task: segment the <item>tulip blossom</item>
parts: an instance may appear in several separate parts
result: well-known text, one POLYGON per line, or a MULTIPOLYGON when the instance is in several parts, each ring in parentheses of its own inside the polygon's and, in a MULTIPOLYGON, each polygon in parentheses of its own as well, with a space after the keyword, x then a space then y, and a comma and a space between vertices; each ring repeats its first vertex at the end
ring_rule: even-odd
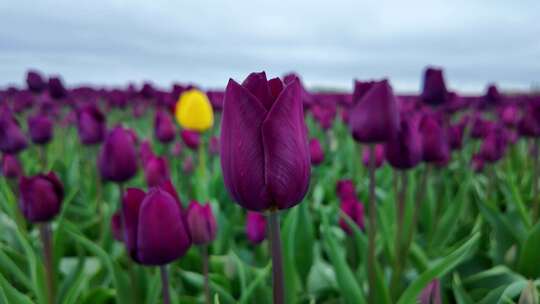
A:
POLYGON ((104 114, 94 105, 90 105, 82 108, 77 111, 77 126, 79 137, 82 143, 86 145, 91 145, 100 143, 104 140, 106 131, 106 123, 104 114))
POLYGON ((64 195, 63 185, 54 173, 50 172, 47 174, 41 174, 30 177, 22 177, 19 183, 20 199, 20 207, 25 218, 31 222, 48 222, 59 213, 64 195))
POLYGON ((181 132, 181 136, 182 140, 187 147, 193 150, 197 150, 200 144, 200 135, 198 132, 194 131, 186 130, 182 130, 181 132))
POLYGON ((166 157, 158 157, 153 155, 148 157, 143 165, 144 172, 146 180, 148 186, 151 187, 157 186, 170 179, 169 166, 166 157))
POLYGON ((434 115, 427 114, 423 116, 420 122, 419 129, 422 136, 422 150, 423 160, 427 162, 442 163, 447 162, 450 156, 450 151, 446 133, 444 128, 434 115))
POLYGON ((336 191, 338 196, 342 201, 351 198, 356 198, 356 190, 352 180, 348 179, 342 179, 344 180, 339 180, 336 185, 336 191))
POLYGON ((438 279, 434 279, 436 280, 431 281, 422 291, 418 299, 419 300, 419 304, 441 304, 442 302, 441 297, 440 282, 438 279))
POLYGON ((287 209, 301 202, 308 189, 310 176, 310 154, 302 107, 300 86, 297 80, 284 84, 277 77, 267 82, 266 73, 251 73, 241 85, 231 79, 226 90, 221 131, 221 162, 225 184, 229 192, 238 204, 249 210, 260 211, 274 208, 279 209, 287 209))
POLYGON ((482 143, 480 151, 480 156, 481 154, 483 160, 489 163, 493 163, 497 161, 503 157, 506 149, 507 144, 506 139, 502 133, 503 133, 502 127, 500 127, 495 130, 491 131, 484 139, 482 143))
POLYGON ((49 94, 53 99, 60 99, 64 98, 67 94, 67 91, 60 77, 54 76, 50 77, 48 82, 49 94))
MULTIPOLYGON (((364 230, 365 226, 364 225, 364 208, 363 203, 359 202, 356 198, 350 198, 342 201, 340 207, 342 212, 350 218, 360 229, 364 230)), ((340 216, 339 224, 342 229, 348 234, 352 234, 352 230, 348 223, 345 219, 344 216, 340 216)))
POLYGON ((483 171, 484 165, 484 161, 481 155, 479 154, 474 154, 471 160, 471 165, 472 169, 476 172, 480 172, 483 171))
POLYGON ((53 135, 53 124, 51 120, 47 116, 42 114, 39 114, 28 118, 28 125, 30 133, 30 136, 33 142, 37 144, 46 144, 52 139, 53 135))
POLYGON ((208 203, 203 206, 196 201, 192 201, 188 207, 186 216, 187 220, 187 224, 192 238, 193 244, 200 245, 207 245, 215 239, 217 231, 217 224, 210 205, 208 203))
POLYGON ((26 81, 28 89, 34 93, 40 93, 45 89, 46 89, 47 85, 42 75, 37 71, 33 70, 29 70, 26 77, 26 81))
POLYGON ((154 129, 155 135, 158 140, 163 143, 168 143, 174 140, 176 133, 174 124, 169 114, 161 110, 158 110, 155 115, 154 122, 154 129))
POLYGON ((310 140, 309 144, 311 160, 312 165, 318 165, 324 161, 324 151, 321 146, 320 142, 315 138, 314 138, 310 140))
POLYGON ((192 173, 195 168, 195 165, 192 156, 189 155, 183 160, 182 167, 183 172, 187 174, 192 173))
POLYGON ((22 167, 20 163, 15 155, 5 154, 3 155, 2 156, 1 167, 0 171, 3 176, 9 179, 13 179, 15 180, 22 176, 23 175, 23 171, 22 167))
POLYGON ((421 97, 423 102, 430 105, 439 105, 446 102, 448 98, 448 94, 445 83, 444 78, 443 71, 440 69, 430 67, 426 69, 424 76, 423 87, 421 97))
POLYGON ((451 149, 452 150, 458 150, 462 148, 463 138, 464 126, 461 124, 457 124, 448 127, 446 133, 447 131, 448 137, 448 142, 451 149))
POLYGON ((182 128, 195 131, 202 132, 212 127, 214 121, 212 105, 204 93, 196 89, 191 89, 181 94, 175 108, 176 119, 182 128))
POLYGON ((117 182, 125 182, 134 176, 137 171, 137 154, 133 138, 127 130, 120 126, 117 126, 109 132, 104 144, 101 148, 98 158, 98 168, 103 179, 105 180, 117 182))
POLYGON ((124 232, 123 233, 122 215, 120 211, 116 211, 111 218, 111 223, 110 223, 112 234, 114 239, 120 242, 124 241, 123 240, 123 236, 124 232))
POLYGON ((422 159, 422 139, 418 129, 418 124, 416 119, 410 118, 402 118, 400 129, 396 137, 386 143, 385 152, 386 159, 391 166, 399 170, 406 170, 415 167, 422 159))
MULTIPOLYGON (((385 154, 384 145, 382 144, 376 144, 375 147, 374 152, 375 164, 375 168, 377 168, 381 167, 385 160, 385 154)), ((369 167, 369 163, 371 155, 371 153, 370 149, 363 149, 362 154, 362 163, 363 163, 365 167, 369 167)))
POLYGON ((0 109, 0 151, 4 153, 11 154, 16 154, 25 149, 27 145, 27 141, 24 135, 17 122, 13 116, 8 110, 4 110, 0 109))
POLYGON ((266 227, 267 225, 265 216, 261 213, 248 211, 246 219, 246 234, 249 240, 254 244, 260 244, 266 237, 266 227))

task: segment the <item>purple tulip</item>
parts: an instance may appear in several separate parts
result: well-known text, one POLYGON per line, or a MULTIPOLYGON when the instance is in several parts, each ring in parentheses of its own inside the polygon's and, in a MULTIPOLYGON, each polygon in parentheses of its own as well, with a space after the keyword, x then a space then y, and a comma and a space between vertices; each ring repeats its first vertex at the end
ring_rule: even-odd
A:
POLYGON ((471 160, 471 166, 475 172, 479 172, 483 171, 484 165, 484 161, 481 155, 479 154, 474 154, 471 160))
POLYGON ((146 195, 142 190, 131 188, 126 191, 123 198, 122 219, 124 223, 124 238, 126 247, 133 260, 140 264, 147 265, 165 265, 175 260, 184 255, 191 245, 191 240, 187 226, 178 201, 166 191, 160 187, 152 188, 146 195))
POLYGON ((425 71, 423 84, 423 88, 421 96, 423 102, 430 105, 439 105, 446 102, 448 96, 448 92, 445 84, 444 77, 442 69, 432 68, 434 67, 428 67, 425 71))
POLYGON ((419 297, 419 304, 442 304, 440 286, 440 281, 437 279, 435 279, 429 283, 422 291, 419 297))
POLYGON ((450 155, 450 151, 447 136, 445 130, 439 121, 434 115, 427 114, 422 117, 419 128, 422 138, 423 160, 427 162, 440 163, 446 163, 449 159, 450 155))
POLYGON ((0 110, 0 151, 7 154, 16 154, 25 149, 27 145, 27 141, 24 134, 20 128, 18 123, 9 111, 10 110, 0 110))
POLYGON ((106 131, 106 124, 105 117, 101 111, 94 105, 89 105, 77 111, 77 125, 79 137, 82 143, 86 145, 92 145, 100 143, 104 140, 105 135, 106 131))
POLYGON ((502 102, 502 96, 499 92, 497 87, 493 84, 492 84, 488 86, 486 93, 484 97, 485 102, 489 105, 499 103, 501 100, 502 102))
POLYGON ((49 95, 54 99, 61 99, 67 96, 67 92, 62 81, 59 77, 54 76, 49 78, 48 86, 49 90, 49 95))
POLYGON ((324 161, 324 152, 318 139, 314 138, 309 141, 310 154, 311 158, 311 164, 315 166, 318 165, 324 161))
POLYGON ((181 137, 185 145, 189 148, 193 150, 197 150, 200 144, 200 135, 197 131, 187 130, 182 130, 181 133, 181 137))
MULTIPOLYGON (((385 160, 385 154, 384 145, 382 144, 376 144, 375 147, 375 168, 377 168, 381 167, 385 160)), ((365 167, 369 167, 370 158, 371 154, 370 149, 366 148, 364 148, 362 152, 362 161, 365 167)))
POLYGON ((267 225, 265 216, 261 213, 248 211, 246 219, 246 233, 248 238, 252 243, 256 245, 261 243, 266 237, 266 229, 267 225))
POLYGON ((484 139, 481 146, 480 150, 480 154, 485 162, 492 163, 496 162, 503 157, 506 150, 507 143, 505 138, 503 134, 503 130, 501 126, 489 133, 484 139))
POLYGON ((12 179, 17 179, 23 175, 23 171, 22 167, 20 163, 15 155, 5 154, 3 156, 2 154, 1 171, 2 175, 7 178, 12 179))
POLYGON ((171 151, 170 151, 172 155, 177 157, 181 155, 182 151, 182 146, 180 142, 176 142, 171 148, 171 151))
POLYGON ((520 135, 526 137, 540 137, 540 106, 536 105, 529 105, 519 121, 518 126, 518 130, 520 135))
POLYGON ((196 201, 192 201, 188 207, 186 216, 187 220, 187 224, 192 238, 193 243, 197 245, 207 245, 215 239, 217 231, 217 224, 210 205, 209 203, 203 206, 196 201))
POLYGON ((349 179, 342 179, 337 182, 336 187, 336 191, 339 198, 343 201, 352 198, 356 199, 356 190, 353 181, 349 179))
POLYGON ((28 126, 30 134, 32 141, 36 144, 46 144, 52 139, 53 135, 53 124, 51 120, 45 115, 41 114, 36 115, 28 118, 28 126))
POLYGON ((49 172, 48 174, 40 174, 30 177, 22 177, 19 182, 20 200, 20 206, 22 213, 27 220, 31 222, 48 222, 59 213, 64 195, 63 185, 53 172, 49 172))
POLYGON ((184 160, 182 164, 182 168, 183 172, 187 174, 192 173, 195 167, 195 165, 193 159, 191 155, 188 155, 184 160))
POLYGON ((137 173, 137 154, 133 138, 126 129, 120 126, 117 126, 109 132, 102 147, 101 147, 98 159, 98 167, 101 175, 104 180, 118 182, 124 182, 132 178, 137 173))
POLYGON ((311 170, 307 130, 304 121, 301 88, 297 78, 284 85, 278 77, 267 81, 265 72, 250 74, 241 85, 230 79, 226 90, 221 130, 221 163, 225 185, 235 201, 248 210, 260 211, 272 208, 285 209, 300 203, 308 190, 311 170))
POLYGON ((46 83, 41 74, 37 71, 33 70, 29 70, 26 77, 26 81, 28 89, 34 93, 39 93, 46 89, 47 84, 46 83))
POLYGON ((170 115, 162 110, 158 110, 155 115, 154 123, 154 127, 155 135, 158 140, 163 143, 168 143, 174 140, 176 133, 175 129, 175 125, 170 115))
POLYGON ((213 155, 219 155, 220 148, 219 141, 219 137, 213 136, 210 138, 209 145, 209 152, 213 155))
MULTIPOLYGON (((352 219, 359 228, 363 230, 365 229, 364 220, 364 208, 363 203, 359 202, 356 198, 350 198, 342 201, 340 208, 342 212, 352 219)), ((349 225, 344 216, 340 216, 339 225, 347 234, 352 235, 352 229, 349 225)))
POLYGON ((116 211, 111 218, 111 223, 110 223, 112 234, 114 239, 120 242, 123 242, 123 238, 124 232, 123 233, 122 215, 120 211, 116 211))
MULTIPOLYGON (((354 100, 355 104, 350 113, 349 120, 349 127, 355 140, 364 143, 379 143, 384 142, 394 137, 399 128, 399 114, 397 108, 397 104, 392 89, 387 80, 374 83, 368 91, 358 100, 354 100)), ((355 91, 359 88, 356 85, 355 91)))
POLYGON ((519 120, 519 110, 517 106, 515 105, 507 105, 509 106, 504 106, 499 112, 499 116, 502 123, 509 127, 514 127, 518 124, 519 120))
POLYGON ((144 167, 148 161, 153 157, 156 157, 152 149, 151 144, 149 140, 145 139, 141 144, 139 148, 139 157, 144 167))
POLYGON ((451 150, 458 150, 462 148, 463 137, 464 127, 462 124, 458 124, 447 127, 447 130, 449 146, 450 146, 451 150))
POLYGON ((385 148, 385 153, 386 159, 391 166, 397 169, 402 170, 410 169, 416 166, 422 159, 422 138, 418 128, 418 120, 414 118, 402 118, 400 129, 396 137, 387 142, 385 148))
POLYGON ((169 165, 166 158, 164 157, 150 156, 146 161, 143 166, 144 166, 144 172, 146 180, 148 187, 153 187, 157 186, 170 179, 169 165))

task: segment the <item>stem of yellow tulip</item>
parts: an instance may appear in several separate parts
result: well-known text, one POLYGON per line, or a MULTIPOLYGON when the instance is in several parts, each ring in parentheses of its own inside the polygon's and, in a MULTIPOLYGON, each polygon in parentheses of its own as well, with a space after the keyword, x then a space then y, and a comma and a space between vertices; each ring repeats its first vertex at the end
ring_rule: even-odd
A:
POLYGON ((367 266, 369 289, 368 303, 373 304, 377 303, 376 300, 375 288, 376 282, 376 270, 375 266, 376 260, 376 250, 375 246, 377 217, 376 212, 375 182, 375 145, 370 145, 369 174, 369 209, 368 244, 368 257, 367 266))
POLYGON ((198 160, 199 162, 198 166, 200 181, 198 186, 200 190, 198 191, 202 193, 197 193, 198 199, 201 201, 206 201, 207 199, 207 194, 206 171, 206 147, 204 138, 202 134, 201 135, 201 141, 198 150, 198 160))
POLYGON ((277 210, 272 210, 269 215, 270 244, 271 248, 272 258, 273 300, 273 304, 284 304, 284 289, 283 266, 282 253, 280 232, 279 219, 279 215, 277 210))
POLYGON ((54 273, 52 243, 52 235, 49 223, 44 223, 40 225, 40 234, 42 242, 43 248, 43 254, 46 277, 48 303, 51 304, 55 303, 54 286, 54 273))
POLYGON ((209 263, 208 246, 206 245, 202 245, 201 248, 202 255, 203 261, 204 286, 205 292, 206 302, 207 304, 211 304, 211 294, 209 278, 209 263))
POLYGON ((160 271, 162 283, 162 287, 163 303, 166 304, 170 304, 169 284, 168 277, 167 265, 163 265, 161 266, 160 267, 160 271))
POLYGON ((397 222, 395 238, 395 265, 393 273, 392 273, 390 289, 395 295, 399 294, 399 282, 404 265, 402 260, 406 254, 403 250, 403 240, 404 232, 403 226, 405 211, 405 202, 407 186, 407 171, 403 171, 396 175, 396 176, 400 175, 401 179, 401 188, 398 195, 397 200, 398 209, 397 212, 397 222))

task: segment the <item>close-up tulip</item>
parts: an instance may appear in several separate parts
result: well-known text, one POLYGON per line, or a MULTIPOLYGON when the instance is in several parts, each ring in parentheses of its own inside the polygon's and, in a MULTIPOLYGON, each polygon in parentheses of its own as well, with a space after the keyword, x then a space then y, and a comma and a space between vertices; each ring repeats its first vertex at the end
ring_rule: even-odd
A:
POLYGON ((1 166, 0 173, 5 177, 9 179, 13 179, 16 180, 23 175, 23 169, 20 162, 19 161, 16 156, 17 155, 3 154, 1 160, 1 166))
POLYGON ((207 245, 215 239, 217 231, 217 225, 216 220, 213 214, 210 204, 201 205, 196 201, 192 201, 188 207, 186 216, 187 220, 187 224, 192 238, 193 244, 198 245, 207 245))
POLYGON ((147 158, 143 165, 144 174, 148 187, 152 187, 157 186, 170 179, 170 174, 168 160, 164 157, 158 157, 152 155, 147 158))
POLYGON ((192 150, 197 150, 199 147, 201 139, 200 140, 200 135, 198 132, 189 130, 182 130, 180 135, 181 135, 182 140, 185 145, 186 146, 192 150))
POLYGON ((419 126, 419 130, 422 137, 422 156, 424 161, 437 163, 442 162, 447 162, 450 156, 450 149, 447 137, 446 130, 438 119, 434 115, 428 114, 421 118, 419 126))

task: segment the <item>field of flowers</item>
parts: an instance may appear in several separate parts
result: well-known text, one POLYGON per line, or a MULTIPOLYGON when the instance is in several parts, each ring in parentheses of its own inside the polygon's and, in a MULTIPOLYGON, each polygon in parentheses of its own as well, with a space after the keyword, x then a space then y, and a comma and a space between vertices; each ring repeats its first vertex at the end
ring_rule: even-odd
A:
POLYGON ((263 71, 225 82, 223 91, 203 91, 196 86, 176 84, 165 90, 149 84, 120 88, 66 87, 60 77, 29 70, 25 84, 0 90, 0 148, 1 152, 0 205, 0 303, 37 304, 266 303, 461 303, 539 303, 540 267, 540 217, 539 180, 540 94, 503 92, 491 84, 483 95, 469 96, 447 90, 442 69, 426 68, 420 95, 401 95, 392 89, 391 80, 355 81, 350 92, 308 91, 296 74, 269 79, 263 71))

